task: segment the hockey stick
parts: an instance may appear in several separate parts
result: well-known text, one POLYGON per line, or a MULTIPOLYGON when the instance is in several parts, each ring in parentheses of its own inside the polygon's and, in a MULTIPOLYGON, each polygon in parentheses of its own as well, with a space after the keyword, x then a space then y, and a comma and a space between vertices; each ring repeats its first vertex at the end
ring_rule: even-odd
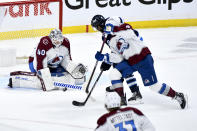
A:
POLYGON ((92 88, 89 93, 84 102, 73 101, 72 104, 76 106, 84 106, 88 100, 90 96, 93 91, 93 90, 95 87, 103 72, 103 70, 102 70, 96 80, 92 88))
MULTIPOLYGON (((92 72, 87 85, 86 88, 85 92, 88 93, 89 93, 89 86, 95 71, 98 63, 98 59, 95 64, 94 68, 92 72)), ((104 39, 100 50, 100 54, 102 52, 106 39, 105 37, 104 39)))

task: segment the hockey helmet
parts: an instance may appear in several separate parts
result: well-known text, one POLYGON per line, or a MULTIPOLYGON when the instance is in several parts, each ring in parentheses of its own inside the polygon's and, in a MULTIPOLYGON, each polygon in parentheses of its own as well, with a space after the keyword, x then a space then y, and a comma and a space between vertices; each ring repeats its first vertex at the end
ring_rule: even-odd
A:
POLYGON ((93 29, 99 30, 97 31, 103 32, 104 31, 105 23, 106 19, 101 15, 96 15, 92 18, 91 22, 91 26, 93 27, 93 29))
POLYGON ((51 31, 49 35, 49 36, 51 40, 54 45, 58 45, 62 44, 64 38, 62 34, 61 30, 57 29, 55 29, 51 31))
POLYGON ((121 99, 119 95, 118 96, 117 92, 113 91, 115 92, 106 92, 105 103, 106 108, 110 109, 111 108, 116 108, 121 106, 121 99))

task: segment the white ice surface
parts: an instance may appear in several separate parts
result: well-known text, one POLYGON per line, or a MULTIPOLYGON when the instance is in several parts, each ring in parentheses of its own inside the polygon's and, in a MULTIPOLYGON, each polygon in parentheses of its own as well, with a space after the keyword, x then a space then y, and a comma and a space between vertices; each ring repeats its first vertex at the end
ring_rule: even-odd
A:
MULTIPOLYGON (((188 109, 182 110, 179 108, 179 104, 175 101, 150 91, 148 87, 144 87, 142 83, 141 78, 138 73, 135 73, 141 92, 142 92, 144 104, 138 105, 131 105, 139 109, 151 120, 157 131, 197 131, 197 89, 196 85, 197 75, 197 27, 185 27, 183 28, 144 29, 140 29, 139 31, 145 42, 152 52, 155 62, 155 67, 159 82, 164 82, 168 84, 177 91, 183 92, 188 95, 189 103, 188 109)), ((45 92, 39 90, 27 89, 18 89, 20 88, 11 89, 7 88, 8 79, 10 71, 18 71, 16 70, 28 71, 28 64, 17 64, 16 66, 6 67, 0 67, 0 131, 80 131, 95 130, 97 118, 106 112, 103 105, 104 99, 105 89, 110 83, 108 76, 108 72, 104 72, 95 89, 92 94, 92 96, 96 101, 89 99, 84 107, 76 107, 72 105, 72 100, 84 101, 86 97, 85 91, 71 91, 63 92, 61 91, 45 92)), ((89 69, 88 78, 95 64, 94 54, 99 51, 102 43, 101 38, 101 34, 97 33, 84 34, 74 34, 64 35, 70 40, 71 46, 71 53, 74 61, 81 62, 87 65, 89 69)), ((32 39, 13 40, 5 41, 0 41, 0 47, 15 47, 17 50, 17 57, 21 57, 30 55, 34 47, 38 42, 40 38, 36 38, 32 39)), ((127 97, 131 96, 130 90, 126 86, 127 97)), ((97 68, 94 78, 95 79, 99 72, 99 68, 97 68)), ((107 46, 104 47, 104 53, 109 51, 107 46)))

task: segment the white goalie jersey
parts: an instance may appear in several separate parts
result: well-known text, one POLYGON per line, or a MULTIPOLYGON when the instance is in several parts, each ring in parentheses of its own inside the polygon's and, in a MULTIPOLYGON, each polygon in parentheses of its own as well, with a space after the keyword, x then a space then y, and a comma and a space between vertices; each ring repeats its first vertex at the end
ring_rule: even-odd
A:
POLYGON ((41 88, 44 90, 52 90, 56 88, 58 86, 67 84, 76 85, 82 85, 85 81, 85 73, 87 72, 87 68, 82 64, 80 63, 76 63, 72 61, 70 53, 70 44, 68 40, 64 36, 62 43, 58 45, 53 44, 51 38, 48 36, 44 36, 46 37, 42 37, 38 45, 34 50, 34 54, 30 57, 29 61, 30 69, 32 73, 34 73, 37 75, 27 75, 31 72, 28 72, 11 73, 12 85, 12 87, 26 87, 37 88, 41 88), (61 83, 59 84, 56 83, 61 83))

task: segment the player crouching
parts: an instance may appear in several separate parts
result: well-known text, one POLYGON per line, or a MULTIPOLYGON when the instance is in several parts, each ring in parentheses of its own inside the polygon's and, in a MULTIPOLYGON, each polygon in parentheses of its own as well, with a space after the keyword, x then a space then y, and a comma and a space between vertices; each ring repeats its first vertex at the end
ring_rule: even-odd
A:
POLYGON ((34 50, 32 54, 29 58, 29 67, 31 71, 31 72, 18 71, 10 73, 10 77, 8 86, 11 87, 18 87, 39 88, 43 90, 43 91, 47 91, 57 89, 63 85, 64 89, 66 89, 67 85, 81 85, 86 81, 85 76, 88 68, 81 63, 76 63, 72 61, 70 49, 70 43, 68 39, 63 36, 61 31, 57 29, 55 29, 50 32, 49 36, 45 36, 40 39, 40 41, 37 46, 34 50))

